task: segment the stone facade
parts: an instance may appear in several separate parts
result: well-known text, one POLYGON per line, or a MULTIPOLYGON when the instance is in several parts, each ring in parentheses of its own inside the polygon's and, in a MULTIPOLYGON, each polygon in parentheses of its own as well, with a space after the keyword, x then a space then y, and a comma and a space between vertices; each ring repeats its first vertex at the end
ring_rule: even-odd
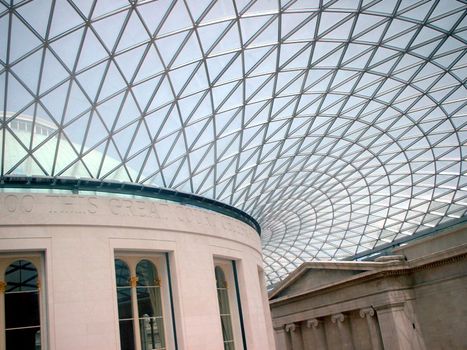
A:
POLYGON ((310 262, 304 264, 269 294, 277 349, 283 350, 334 349, 362 350, 395 349, 467 349, 467 337, 465 330, 467 318, 467 235, 467 225, 460 226, 391 250, 393 255, 380 257, 370 262, 310 262))
MULTIPOLYGON (((217 261, 236 262, 238 286, 246 346, 244 348, 241 334, 235 333, 235 349, 274 349, 274 339, 263 273, 260 237, 250 226, 224 215, 190 206, 146 199, 139 197, 61 193, 7 192, 0 195, 0 350, 5 347, 4 296, 1 286, 8 263, 21 259, 33 262, 39 272, 41 307, 41 327, 40 338, 43 349, 57 350, 106 349, 111 350, 120 349, 119 314, 117 303, 115 258, 136 262, 146 258, 161 262, 158 267, 162 292, 167 349, 216 350, 223 348, 223 338, 214 268, 217 261), (173 299, 171 304, 168 295, 171 290, 173 299)), ((239 319, 239 307, 235 298, 231 298, 232 319, 239 319)), ((229 283, 229 292, 236 287, 236 283, 229 283)), ((132 283, 137 280, 133 270, 132 283)))

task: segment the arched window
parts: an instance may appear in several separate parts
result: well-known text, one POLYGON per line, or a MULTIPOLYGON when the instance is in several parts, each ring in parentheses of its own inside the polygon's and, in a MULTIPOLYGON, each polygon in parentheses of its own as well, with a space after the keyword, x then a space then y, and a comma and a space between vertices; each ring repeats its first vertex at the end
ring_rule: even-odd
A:
POLYGON ((148 260, 143 260, 138 263, 136 268, 137 282, 137 292, 138 314, 140 328, 141 342, 142 350, 161 349, 165 349, 164 325, 163 320, 160 281, 157 270, 153 263, 148 260))
POLYGON ((223 270, 220 266, 216 266, 215 271, 216 283, 220 315, 223 337, 224 346, 224 350, 235 350, 234 337, 232 325, 232 317, 230 309, 229 300, 228 284, 223 270))
POLYGON ((39 285, 38 273, 36 267, 30 262, 26 260, 17 260, 9 265, 5 272, 5 281, 6 285, 5 290, 5 334, 6 350, 13 350, 18 349, 25 350, 36 350, 41 349, 41 339, 39 285))
POLYGON ((173 318, 169 311, 168 319, 165 319, 164 310, 171 311, 171 306, 168 276, 168 267, 164 268, 163 262, 168 257, 158 256, 142 259, 132 255, 128 255, 115 259, 115 265, 120 335, 121 350, 164 350, 168 348, 177 348, 170 328, 173 323, 173 318), (159 271, 162 271, 165 280, 163 285, 159 271), (169 327, 164 323, 168 321, 169 327), (165 288, 163 292, 162 285, 165 288))
POLYGON ((132 304, 132 297, 131 295, 132 291, 130 278, 131 276, 130 270, 127 264, 123 261, 119 259, 115 259, 115 265, 116 279, 119 322, 121 350, 135 350, 134 339, 133 315, 132 304))

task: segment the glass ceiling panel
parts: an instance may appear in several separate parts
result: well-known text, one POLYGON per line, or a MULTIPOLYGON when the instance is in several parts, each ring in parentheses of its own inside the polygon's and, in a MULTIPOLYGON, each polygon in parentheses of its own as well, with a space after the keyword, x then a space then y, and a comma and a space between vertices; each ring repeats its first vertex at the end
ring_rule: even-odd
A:
POLYGON ((467 131, 467 5, 462 1, 329 1, 319 7, 311 1, 240 1, 236 0, 202 1, 60 1, 51 3, 38 0, 0 3, 0 79, 1 175, 31 175, 68 176, 138 182, 199 194, 229 203, 253 215, 262 224, 264 257, 269 285, 279 282, 304 261, 345 258, 466 214, 467 206, 466 149, 467 131))

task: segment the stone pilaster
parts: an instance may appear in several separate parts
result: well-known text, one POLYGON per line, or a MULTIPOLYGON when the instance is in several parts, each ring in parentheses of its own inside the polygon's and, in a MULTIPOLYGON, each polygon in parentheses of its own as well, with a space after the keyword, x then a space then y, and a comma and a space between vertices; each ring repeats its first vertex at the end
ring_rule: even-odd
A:
POLYGON ((354 350, 353 342, 352 339, 348 322, 345 322, 346 317, 343 313, 339 313, 339 314, 332 315, 331 318, 332 323, 336 324, 337 325, 342 345, 342 349, 349 350, 354 350))
POLYGON ((307 328, 311 328, 313 334, 314 342, 314 346, 310 346, 306 348, 309 349, 320 349, 327 350, 327 346, 326 341, 324 329, 324 323, 318 319, 314 318, 307 321, 306 326, 307 324, 307 328))
POLYGON ((288 335, 285 330, 285 326, 281 325, 283 326, 275 327, 274 328, 274 334, 276 349, 292 350, 291 349, 290 339, 288 339, 288 335))
POLYGON ((303 350, 303 343, 300 325, 299 325, 295 323, 290 323, 292 324, 287 324, 285 328, 286 332, 289 332, 291 340, 292 350, 303 350))
POLYGON ((376 308, 381 336, 382 342, 385 350, 407 349, 416 350, 424 350, 425 348, 423 341, 413 328, 413 325, 404 309, 404 303, 397 303, 399 304, 386 305, 376 308))
POLYGON ((371 345, 373 350, 383 350, 382 345, 381 338, 377 321, 375 315, 375 311, 372 307, 368 308, 361 309, 359 313, 361 317, 366 319, 368 329, 370 337, 371 345))

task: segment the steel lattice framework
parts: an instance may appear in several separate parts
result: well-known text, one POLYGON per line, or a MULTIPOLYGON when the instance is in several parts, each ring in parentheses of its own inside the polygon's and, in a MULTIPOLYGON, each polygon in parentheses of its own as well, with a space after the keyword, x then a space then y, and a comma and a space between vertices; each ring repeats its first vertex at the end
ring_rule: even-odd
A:
POLYGON ((228 203, 256 217, 262 225, 264 256, 269 283, 276 283, 303 262, 315 259, 340 259, 465 215, 467 207, 466 167, 467 113, 467 7, 464 1, 343 0, 339 1, 219 0, 140 1, 50 0, 0 1, 1 176, 16 174, 85 177, 104 181, 117 179, 194 193, 228 203))

